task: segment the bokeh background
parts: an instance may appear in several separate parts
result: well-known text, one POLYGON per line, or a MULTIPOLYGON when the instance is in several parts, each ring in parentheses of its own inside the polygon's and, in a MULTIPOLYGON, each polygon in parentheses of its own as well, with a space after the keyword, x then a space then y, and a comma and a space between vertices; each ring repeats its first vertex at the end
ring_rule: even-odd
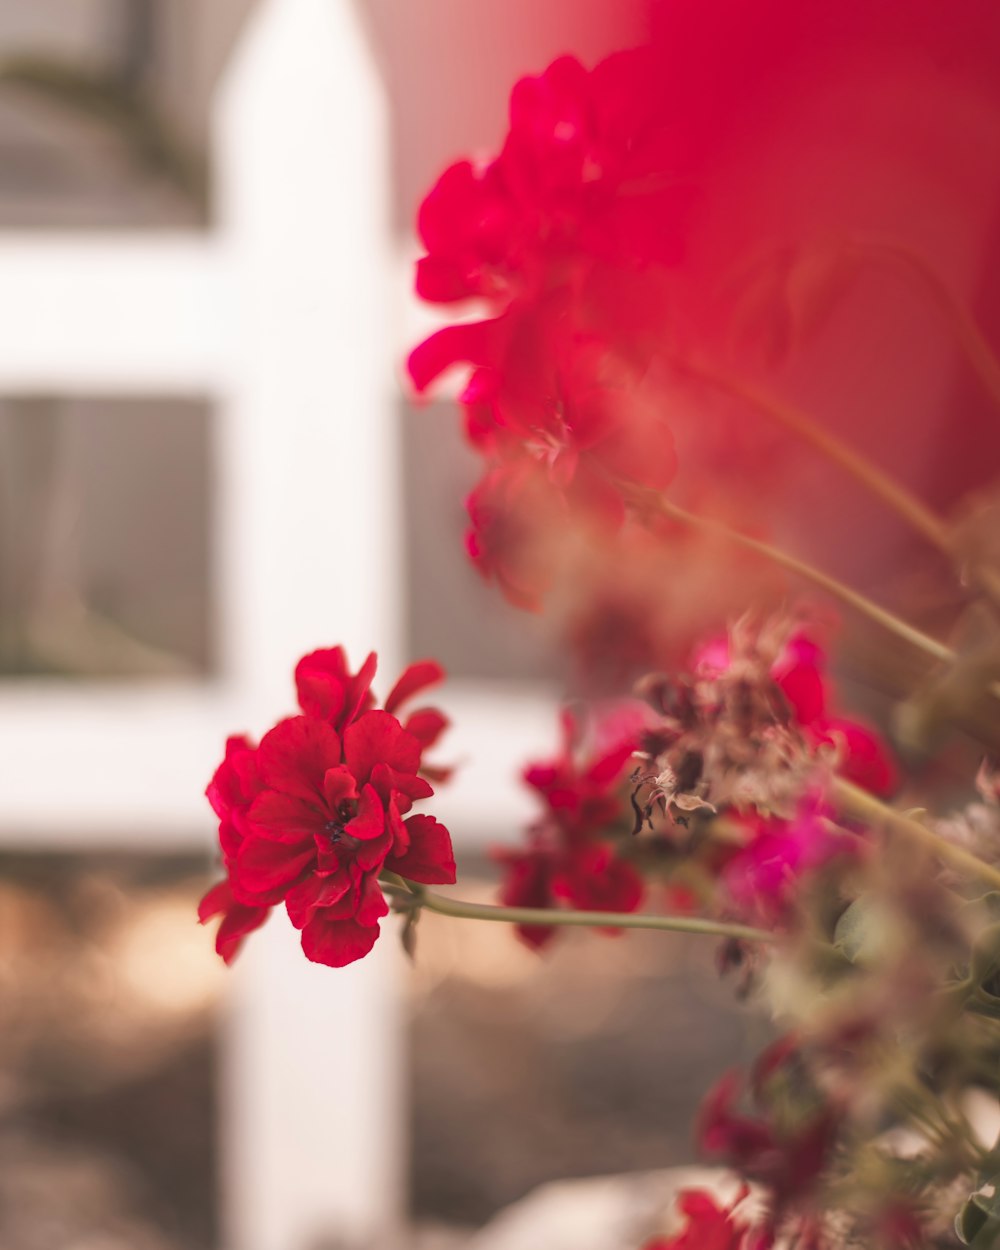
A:
MULTIPOLYGON (((706 6, 604 0, 0 0, 0 841, 0 1244, 7 1250, 311 1250, 337 1246, 456 1246, 503 1207, 549 1179, 659 1167, 690 1159, 690 1120, 710 1076, 759 1049, 763 1025, 734 1005, 697 942, 571 936, 540 960, 499 927, 423 922, 416 969, 403 968, 388 932, 364 971, 304 970, 286 934, 267 931, 226 973, 192 915, 211 874, 213 824, 201 794, 228 732, 259 732, 290 705, 290 667, 302 649, 345 640, 355 658, 375 644, 390 668, 433 651, 455 676, 446 702, 463 728, 446 746, 465 767, 443 814, 455 830, 464 895, 489 896, 489 845, 512 837, 529 808, 513 779, 520 761, 553 748, 562 655, 539 623, 506 607, 464 564, 462 498, 476 476, 447 399, 412 411, 400 382, 400 358, 430 323, 409 298, 414 208, 444 163, 497 145, 513 79, 567 51, 590 63, 619 46, 675 36, 674 19, 706 6)), ((931 128, 911 110, 924 84, 903 74, 881 140, 924 179, 887 173, 876 142, 859 168, 880 171, 865 210, 877 225, 909 223, 989 324, 997 320, 999 109, 988 82, 989 47, 963 59, 965 6, 951 28, 934 72, 965 74, 963 93, 931 128)), ((800 393, 836 393, 877 455, 895 442, 901 473, 948 504, 962 485, 945 412, 960 410, 983 479, 997 468, 999 435, 948 349, 913 350, 941 328, 931 318, 880 339, 901 305, 882 289, 842 315, 838 344, 856 363, 847 373, 822 353, 791 378, 800 393)), ((730 206, 745 192, 755 221, 774 224, 774 197, 752 197, 761 163, 806 170, 788 211, 805 219, 857 153, 851 137, 871 115, 861 89, 845 113, 843 91, 880 74, 865 45, 845 78, 827 65, 812 116, 827 146, 817 151, 792 124, 774 148, 775 100, 764 100, 719 157, 730 206)), ((907 551, 891 528, 874 534, 869 507, 805 473, 794 506, 818 519, 819 544, 835 569, 891 592, 881 555, 907 580, 907 551)), ((702 27, 703 49, 725 39, 722 6, 702 27)), ((681 54, 685 74, 697 84, 700 63, 681 54)), ((718 98, 742 109, 737 81, 718 98)))

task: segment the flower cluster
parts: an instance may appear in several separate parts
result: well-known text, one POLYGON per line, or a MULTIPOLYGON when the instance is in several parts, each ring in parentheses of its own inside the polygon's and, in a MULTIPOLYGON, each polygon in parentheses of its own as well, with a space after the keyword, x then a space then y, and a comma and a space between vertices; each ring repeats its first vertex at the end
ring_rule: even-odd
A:
POLYGON ((823 649, 802 627, 782 615, 757 625, 745 618, 734 625, 728 637, 699 648, 689 676, 677 678, 649 677, 642 688, 660 715, 657 725, 644 735, 635 782, 636 833, 645 828, 667 835, 696 821, 716 836, 710 860, 731 899, 745 913, 773 917, 780 913, 798 879, 836 857, 857 854, 858 842, 839 828, 824 796, 829 777, 836 773, 881 796, 893 791, 899 775, 888 749, 874 731, 858 721, 832 714, 823 649))
POLYGON ((621 522, 621 484, 663 488, 676 468, 673 439, 648 381, 665 314, 663 269, 677 259, 685 198, 672 179, 666 134, 655 101, 655 69, 646 50, 613 55, 589 72, 573 57, 559 58, 540 75, 519 80, 512 92, 509 133, 497 157, 482 167, 462 160, 445 171, 419 208, 418 230, 428 253, 417 263, 417 293, 427 301, 448 304, 474 299, 490 315, 443 328, 413 350, 408 369, 418 392, 456 363, 473 369, 462 396, 468 439, 487 460, 487 472, 470 499, 470 556, 518 604, 535 606, 551 580, 550 553, 536 551, 550 509, 562 508, 584 527, 603 531, 621 522))
MULTIPOLYGON (((1000 1245, 1000 1148, 978 1134, 967 1105, 974 1092, 996 1092, 1000 1001, 1000 628, 1000 550, 992 539, 996 510, 969 500, 951 516, 957 487, 940 480, 925 500, 912 486, 923 458, 862 431, 872 413, 899 412, 894 438, 921 425, 910 405, 933 393, 905 323, 857 359, 846 328, 853 305, 893 308, 848 289, 875 255, 932 298, 983 391, 1000 404, 1000 364, 985 328, 911 244, 857 240, 893 200, 876 169, 892 147, 960 156, 907 172, 905 201, 937 165, 954 173, 983 153, 1000 114, 992 44, 983 40, 982 77, 963 85, 953 144, 940 100, 919 85, 958 74, 950 9, 858 1, 820 23, 789 5, 728 5, 695 22, 696 5, 667 5, 674 42, 612 56, 589 71, 569 55, 514 86, 508 135, 492 160, 452 164, 419 209, 418 295, 461 315, 412 351, 408 373, 422 395, 454 366, 464 370, 464 430, 484 469, 468 500, 468 555, 514 605, 550 609, 576 665, 560 754, 523 772, 540 805, 522 846, 500 850, 500 907, 461 901, 423 888, 455 880, 450 834, 435 818, 412 811, 444 774, 423 759, 446 725, 438 710, 403 706, 443 672, 430 661, 410 666, 379 708, 371 692, 375 656, 353 674, 340 647, 307 655, 295 669, 300 713, 281 721, 257 744, 233 737, 209 787, 226 875, 201 901, 201 920, 220 916, 216 947, 227 963, 276 906, 283 904, 310 960, 341 967, 370 952, 390 904, 404 914, 407 951, 421 911, 510 922, 535 950, 571 923, 610 933, 633 927, 723 937, 717 968, 741 971, 739 991, 761 992, 784 1033, 744 1076, 727 1073, 703 1100, 697 1133, 701 1153, 736 1170, 740 1189, 728 1203, 700 1189, 680 1194, 678 1229, 645 1250, 837 1250, 1000 1245), (877 707, 914 764, 906 778, 879 732, 841 709, 816 630, 786 612, 790 578, 807 581, 878 631, 855 652, 877 707), (912 532, 912 550, 888 531, 862 552, 868 515, 847 493, 804 548, 825 552, 818 567, 771 541, 771 522, 787 536, 818 520, 809 494, 822 462, 912 532), (857 178, 849 150, 885 87, 843 109, 842 84, 883 72, 870 51, 903 27, 890 77, 908 123, 872 125, 857 178), (904 553, 878 602, 834 577, 837 538, 872 586, 880 549, 904 553), (978 798, 947 819, 934 815, 934 788, 972 774, 985 753, 978 798), (901 388, 867 393, 868 361, 882 357, 898 338, 901 388), (796 351, 796 371, 782 379, 757 359, 796 351), (959 741, 929 768, 915 766, 949 729, 959 741), (801 95, 794 140, 771 127, 801 95), (935 145, 902 142, 917 117, 935 145), (724 638, 719 623, 745 612, 724 638), (933 558, 915 566, 918 540, 933 558), (820 223, 830 242, 806 237, 820 223)), ((985 182, 967 166, 978 209, 961 229, 915 215, 928 239, 980 238, 985 182)), ((982 422, 977 481, 993 472, 982 422)))
POLYGON ((341 647, 305 655, 294 671, 301 714, 279 721, 255 748, 246 738, 233 737, 206 793, 219 819, 219 839, 226 875, 200 902, 201 921, 222 915, 215 945, 227 963, 235 957, 245 936, 263 923, 274 906, 283 902, 309 960, 339 968, 369 953, 379 934, 379 921, 389 910, 378 881, 383 869, 425 884, 451 883, 456 877, 449 831, 429 814, 408 815, 413 803, 434 793, 422 757, 448 723, 436 708, 417 708, 400 721, 395 713, 418 692, 444 677, 438 664, 425 660, 405 670, 379 710, 370 689, 376 670, 375 653, 352 675, 341 647))
MULTIPOLYGON (((506 872, 499 896, 505 905, 515 907, 551 908, 562 902, 575 909, 626 913, 638 909, 644 897, 644 882, 634 866, 619 852, 628 822, 627 778, 641 723, 639 710, 633 706, 606 713, 601 724, 590 727, 590 743, 584 725, 570 709, 562 714, 563 740, 562 753, 554 760, 526 767, 523 780, 542 798, 544 813, 528 830, 525 849, 500 849, 495 856, 506 872)), ((557 931, 552 927, 523 924, 517 929, 524 942, 537 949, 548 943, 557 931)))

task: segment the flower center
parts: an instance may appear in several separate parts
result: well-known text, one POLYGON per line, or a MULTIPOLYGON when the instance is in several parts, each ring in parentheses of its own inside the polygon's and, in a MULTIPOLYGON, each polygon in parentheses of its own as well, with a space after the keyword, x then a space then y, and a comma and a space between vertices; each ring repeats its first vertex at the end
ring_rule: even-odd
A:
POLYGON ((346 832, 344 827, 356 814, 357 803, 351 800, 344 800, 338 805, 334 816, 325 823, 324 831, 332 844, 344 850, 355 851, 360 847, 362 840, 346 832))

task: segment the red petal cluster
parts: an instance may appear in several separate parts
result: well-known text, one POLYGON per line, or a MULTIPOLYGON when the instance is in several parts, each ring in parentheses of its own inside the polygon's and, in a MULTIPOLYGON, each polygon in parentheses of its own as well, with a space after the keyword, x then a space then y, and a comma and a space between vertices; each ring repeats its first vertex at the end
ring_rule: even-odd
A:
POLYGON ((339 647, 314 652, 301 659, 295 673, 300 715, 279 721, 254 748, 246 738, 230 738, 224 758, 206 792, 219 820, 219 839, 226 875, 203 899, 198 912, 202 922, 221 914, 216 947, 227 963, 235 957, 245 935, 261 925, 275 905, 283 902, 309 960, 339 968, 370 952, 388 907, 377 881, 383 868, 428 885, 455 881, 454 857, 448 830, 429 814, 408 815, 414 802, 434 794, 421 757, 446 727, 445 717, 433 707, 414 710, 401 722, 394 714, 407 699, 445 675, 437 664, 426 660, 407 668, 379 710, 369 687, 376 671, 376 655, 371 653, 357 674, 350 673, 343 650, 339 647))
POLYGON ((769 1227, 775 1230, 788 1210, 813 1192, 833 1150, 842 1119, 836 1107, 815 1092, 810 1100, 801 1099, 794 1118, 789 1116, 787 1098, 782 1097, 789 1087, 802 1084, 803 1075, 797 1043, 793 1037, 781 1038, 759 1056, 751 1074, 750 1086, 755 1114, 747 1114, 738 1107, 743 1084, 738 1073, 728 1072, 707 1095, 701 1107, 698 1130, 699 1145, 706 1155, 724 1160, 743 1176, 767 1186, 769 1199, 769 1227))
POLYGON ((888 747, 872 728, 856 720, 844 717, 831 711, 831 688, 826 673, 827 663, 824 651, 815 640, 800 632, 791 639, 772 668, 772 676, 785 695, 800 726, 807 730, 815 742, 828 744, 840 749, 839 774, 881 798, 891 795, 899 785, 899 771, 888 747))
MULTIPOLYGON (((505 906, 551 908, 564 903, 577 910, 628 912, 638 909, 644 896, 643 880, 634 867, 619 855, 610 836, 616 828, 629 827, 629 807, 624 785, 640 729, 637 717, 618 718, 616 730, 589 755, 581 750, 583 727, 568 710, 563 715, 563 749, 556 759, 526 767, 523 779, 541 796, 546 811, 528 831, 528 847, 522 850, 503 848, 494 854, 506 873, 499 897, 505 906)), ((519 937, 536 950, 551 940, 556 930, 551 926, 518 926, 519 937)))
POLYGON ((615 54, 588 72, 574 57, 559 58, 539 76, 520 79, 512 92, 509 133, 498 156, 482 168, 462 160, 445 171, 419 208, 418 229, 427 252, 417 266, 417 292, 428 301, 448 304, 474 298, 490 315, 440 329, 412 352, 407 365, 418 392, 456 363, 473 367, 463 398, 469 441, 488 459, 488 476, 469 502, 473 525, 469 551, 483 573, 496 575, 505 593, 521 604, 545 591, 546 577, 525 552, 517 530, 536 525, 525 490, 530 467, 587 524, 621 521, 621 483, 663 488, 676 469, 673 439, 659 409, 644 395, 641 383, 665 316, 663 266, 676 262, 685 197, 671 177, 650 51, 638 50, 615 54), (500 526, 482 516, 500 510, 519 519, 500 526))

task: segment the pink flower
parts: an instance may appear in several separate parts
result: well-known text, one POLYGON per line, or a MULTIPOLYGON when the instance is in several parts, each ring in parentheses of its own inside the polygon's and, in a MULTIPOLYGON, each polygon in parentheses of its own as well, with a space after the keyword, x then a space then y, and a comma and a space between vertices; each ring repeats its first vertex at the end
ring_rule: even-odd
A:
POLYGON ((773 923, 786 916, 804 877, 837 860, 847 860, 861 854, 861 844, 837 826, 832 814, 816 796, 805 796, 796 815, 789 820, 752 814, 729 816, 730 822, 746 831, 747 842, 726 857, 718 876, 743 916, 754 916, 766 923, 773 923))
POLYGON ((369 687, 375 672, 375 656, 371 654, 357 674, 350 674, 341 648, 306 655, 295 670, 302 715, 283 720, 265 735, 256 751, 243 740, 233 739, 207 793, 220 818, 220 840, 227 877, 202 900, 201 920, 223 912, 217 947, 228 963, 235 956, 243 936, 262 922, 272 906, 282 901, 294 926, 302 931, 303 952, 313 961, 341 967, 371 950, 388 907, 377 882, 384 869, 426 884, 454 882, 455 866, 448 831, 430 815, 408 815, 413 803, 434 793, 422 772, 422 752, 436 740, 446 722, 436 709, 414 710, 403 725, 392 712, 420 689, 444 675, 431 661, 409 667, 389 694, 384 711, 375 708, 369 687))

